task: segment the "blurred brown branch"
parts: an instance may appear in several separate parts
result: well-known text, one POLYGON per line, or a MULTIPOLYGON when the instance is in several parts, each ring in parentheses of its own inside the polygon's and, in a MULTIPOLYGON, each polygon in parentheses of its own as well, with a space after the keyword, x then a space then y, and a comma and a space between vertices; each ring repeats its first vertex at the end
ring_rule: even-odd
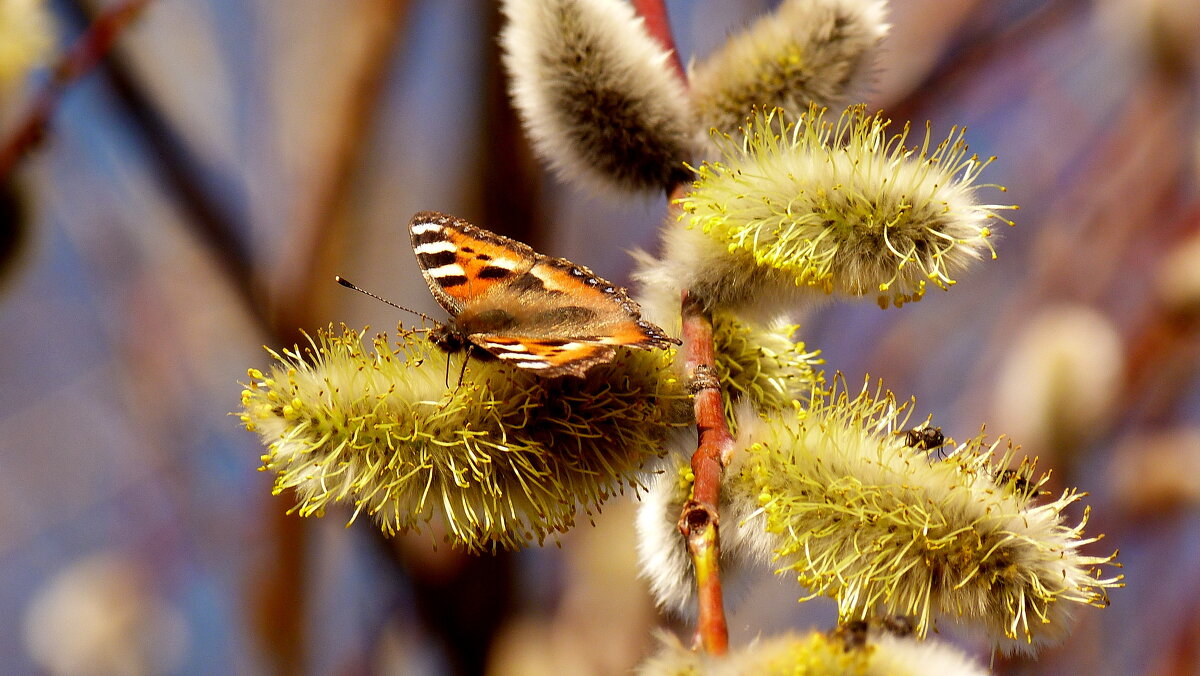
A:
MULTIPOLYGON (((348 85, 330 95, 341 94, 342 102, 330 109, 342 111, 327 135, 322 154, 313 163, 325 170, 315 182, 317 190, 298 194, 297 222, 288 235, 282 260, 272 276, 269 307, 258 307, 277 339, 285 343, 301 341, 304 329, 310 330, 323 320, 328 292, 334 289, 333 272, 345 230, 347 206, 355 174, 367 144, 398 40, 403 36, 410 3, 406 0, 380 0, 357 7, 364 27, 358 48, 345 54, 348 85)), ((268 647, 279 673, 301 673, 306 662, 304 628, 309 524, 303 519, 281 512, 279 503, 268 503, 264 518, 272 525, 274 548, 266 570, 251 576, 256 588, 253 611, 260 642, 268 647)))
POLYGON ((342 94, 342 104, 331 107, 342 112, 322 148, 323 154, 312 162, 325 170, 316 183, 318 190, 299 194, 298 218, 285 243, 285 252, 273 273, 270 292, 270 322, 284 339, 299 338, 300 329, 314 329, 327 313, 322 311, 333 288, 334 265, 341 248, 345 227, 347 205, 354 174, 364 153, 397 42, 402 35, 409 4, 408 0, 375 0, 359 10, 366 16, 360 46, 348 55, 348 85, 333 94, 342 94))
POLYGON ((6 182, 18 163, 44 139, 52 118, 66 90, 79 79, 93 70, 109 53, 122 33, 135 21, 140 13, 153 0, 128 0, 103 12, 59 59, 53 69, 53 77, 36 96, 30 108, 11 136, 0 147, 0 182, 6 182))

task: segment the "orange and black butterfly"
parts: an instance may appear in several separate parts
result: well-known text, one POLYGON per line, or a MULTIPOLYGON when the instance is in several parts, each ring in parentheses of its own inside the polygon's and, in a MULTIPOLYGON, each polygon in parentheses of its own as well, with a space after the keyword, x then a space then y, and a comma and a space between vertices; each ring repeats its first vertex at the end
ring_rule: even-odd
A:
POLYGON ((589 269, 566 260, 542 255, 523 243, 480 229, 462 219, 437 212, 418 212, 410 222, 411 240, 418 264, 435 298, 453 318, 430 333, 430 340, 448 352, 467 350, 480 359, 495 358, 546 377, 566 375, 583 376, 590 367, 613 360, 616 346, 653 349, 681 344, 658 327, 640 318, 640 308, 623 289, 596 276, 589 269))

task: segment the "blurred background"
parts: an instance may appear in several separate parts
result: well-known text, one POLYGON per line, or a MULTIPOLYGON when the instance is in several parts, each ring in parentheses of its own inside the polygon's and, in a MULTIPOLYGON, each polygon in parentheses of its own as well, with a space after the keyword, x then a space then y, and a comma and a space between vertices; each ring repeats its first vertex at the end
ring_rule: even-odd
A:
MULTIPOLYGON (((629 495, 546 548, 480 559, 433 547, 430 536, 384 540, 365 519, 347 527, 348 511, 308 520, 286 515, 290 499, 271 495, 271 477, 256 471, 263 448, 233 417, 246 369, 329 321, 393 331, 398 313, 334 285, 334 273, 420 311, 437 310, 414 263, 404 226, 418 209, 444 210, 589 266, 606 279, 628 280, 631 247, 653 247, 666 200, 591 197, 550 177, 532 157, 507 102, 495 37, 500 21, 496 3, 477 0, 106 0, 46 0, 49 27, 25 26, 15 17, 38 1, 0 0, 0 144, 0 478, 0 663, 6 673, 623 674, 654 648, 653 627, 687 628, 657 615, 637 573, 629 495), (48 121, 26 155, 7 152, 40 110, 48 121), (20 39, 29 38, 42 65, 10 75, 20 39), (73 77, 59 98, 38 93, 73 77)), ((853 383, 869 372, 958 439, 987 428, 1011 436, 1054 473, 1050 487, 1078 486, 1090 493, 1090 532, 1108 534, 1089 553, 1120 551, 1127 579, 1105 611, 1082 607, 1071 638, 1036 661, 996 659, 997 674, 1200 674, 1200 324, 1200 116, 1200 4, 1193 0, 892 0, 892 28, 868 102, 897 121, 931 122, 936 137, 964 124, 973 152, 1000 157, 982 178, 1009 188, 998 200, 1022 206, 998 243, 999 259, 978 264, 949 294, 934 290, 920 303, 882 312, 873 302, 832 306, 811 317, 800 335, 853 383)), ((730 616, 733 644, 789 628, 829 628, 836 614, 828 599, 796 604, 796 589, 767 575, 730 616)), ((678 0, 667 3, 681 53, 702 56, 773 2, 678 0)), ((986 664, 990 657, 980 643, 945 633, 986 664)))

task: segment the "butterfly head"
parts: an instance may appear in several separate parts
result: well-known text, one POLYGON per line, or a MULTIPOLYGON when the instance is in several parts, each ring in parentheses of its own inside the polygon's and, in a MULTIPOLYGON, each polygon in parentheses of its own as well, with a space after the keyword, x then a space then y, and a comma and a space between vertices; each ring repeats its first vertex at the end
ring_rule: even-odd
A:
POLYGON ((456 353, 468 348, 469 342, 464 335, 448 325, 444 324, 438 324, 434 328, 430 329, 427 335, 428 340, 442 350, 448 353, 456 353))
POLYGON ((467 350, 472 345, 465 334, 452 325, 439 323, 427 332, 428 340, 445 352, 453 354, 467 350))
POLYGON ((427 332, 427 339, 437 347, 448 354, 455 354, 466 352, 469 357, 483 361, 495 359, 493 355, 472 342, 466 333, 453 322, 447 323, 438 323, 427 332))

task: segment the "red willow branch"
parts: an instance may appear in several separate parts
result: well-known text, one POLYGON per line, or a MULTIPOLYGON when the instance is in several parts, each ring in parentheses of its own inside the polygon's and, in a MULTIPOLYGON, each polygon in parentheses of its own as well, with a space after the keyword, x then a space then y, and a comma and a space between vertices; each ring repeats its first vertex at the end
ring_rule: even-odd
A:
POLYGON ((686 372, 689 386, 694 395, 694 409, 698 432, 698 447, 691 460, 694 478, 693 498, 685 505, 679 521, 679 528, 686 539, 696 574, 698 609, 697 639, 707 653, 719 655, 727 651, 728 637, 719 572, 719 516, 720 482, 733 443, 724 414, 720 382, 716 375, 712 320, 701 306, 685 292, 682 304, 682 322, 686 372))
POLYGON ((118 38, 152 0, 128 0, 103 12, 55 64, 52 78, 36 96, 24 119, 0 149, 0 182, 6 181, 20 160, 43 140, 51 118, 67 88, 97 66, 112 49, 118 38))
POLYGON ((686 82, 686 75, 681 58, 677 49, 671 33, 664 0, 633 0, 633 5, 637 14, 643 18, 647 31, 660 45, 672 55, 672 62, 682 81, 686 82))
MULTIPOLYGON (((691 460, 694 477, 693 499, 684 506, 678 526, 686 541, 696 574, 698 609, 696 642, 709 654, 721 655, 727 652, 728 636, 719 571, 719 514, 720 482, 732 445, 732 438, 725 419, 720 382, 716 375, 712 321, 704 308, 684 291, 682 302, 682 334, 688 385, 694 395, 694 409, 698 432, 698 447, 691 460)), ((675 68, 681 80, 686 84, 686 73, 671 33, 664 0, 633 0, 634 9, 643 19, 648 32, 666 50, 672 54, 675 68)), ((667 216, 668 220, 679 216, 673 202, 686 190, 686 185, 676 185, 669 192, 672 203, 667 216)))

